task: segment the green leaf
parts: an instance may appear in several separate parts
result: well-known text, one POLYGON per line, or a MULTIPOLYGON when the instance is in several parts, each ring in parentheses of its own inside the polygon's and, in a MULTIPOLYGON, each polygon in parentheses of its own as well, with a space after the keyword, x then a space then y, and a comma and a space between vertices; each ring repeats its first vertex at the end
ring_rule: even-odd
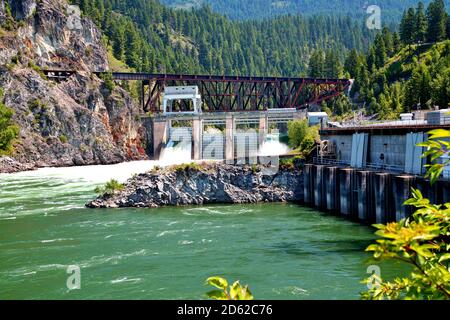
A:
POLYGON ((441 129, 436 129, 428 132, 429 136, 430 135, 429 139, 434 139, 441 138, 450 137, 450 132, 449 130, 441 129))
POLYGON ((379 249, 379 245, 375 244, 372 244, 368 246, 365 250, 366 251, 377 251, 379 249))
POLYGON ((220 289, 225 290, 228 286, 228 282, 223 278, 216 276, 212 276, 214 277, 209 277, 206 281, 206 283, 220 289))
POLYGON ((239 296, 240 291, 242 288, 242 287, 239 282, 239 280, 235 282, 234 282, 230 289, 230 296, 232 300, 236 300, 239 296))
POLYGON ((206 293, 206 294, 209 298, 217 300, 228 300, 228 298, 224 291, 220 290, 213 290, 206 293))
POLYGON ((448 254, 444 254, 439 258, 439 262, 442 262, 450 259, 450 253, 446 253, 448 254))
POLYGON ((244 286, 246 287, 242 288, 239 296, 239 300, 253 300, 254 298, 248 286, 244 286))

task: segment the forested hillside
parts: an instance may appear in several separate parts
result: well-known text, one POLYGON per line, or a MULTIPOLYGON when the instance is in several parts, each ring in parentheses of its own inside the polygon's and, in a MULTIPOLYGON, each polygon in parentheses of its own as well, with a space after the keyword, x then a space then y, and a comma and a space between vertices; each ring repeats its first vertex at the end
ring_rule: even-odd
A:
MULTIPOLYGON (((368 114, 377 115, 381 119, 398 117, 398 113, 419 109, 429 109, 435 107, 444 108, 449 106, 450 100, 450 39, 450 19, 446 12, 443 0, 433 0, 427 8, 421 3, 405 11, 400 24, 399 33, 392 33, 389 29, 385 28, 378 34, 367 52, 350 51, 344 63, 344 71, 347 76, 355 79, 351 94, 354 103, 364 107, 368 114)), ((327 61, 323 52, 317 51, 313 54, 310 64, 310 74, 320 76, 326 68, 327 61)), ((327 106, 339 114, 350 111, 352 107, 347 98, 341 98, 327 106)))
POLYGON ((394 31, 385 26, 380 32, 370 31, 363 24, 347 17, 319 16, 310 17, 286 16, 260 20, 233 21, 212 11, 209 7, 186 11, 167 8, 155 0, 74 0, 102 29, 113 56, 138 71, 155 72, 245 75, 333 77, 347 77, 356 79, 351 93, 352 101, 345 97, 341 97, 323 106, 339 115, 347 113, 356 107, 351 103, 356 103, 358 108, 382 118, 391 118, 417 107, 430 108, 434 106, 445 107, 450 100, 448 93, 450 71, 448 38, 450 34, 450 19, 443 0, 432 0, 428 6, 421 3, 403 11, 402 17, 394 31))
POLYGON ((239 75, 296 76, 306 75, 310 55, 314 49, 320 48, 334 52, 338 58, 343 59, 347 51, 352 48, 360 50, 366 49, 373 38, 373 31, 368 30, 362 23, 345 17, 313 17, 285 16, 259 21, 234 21, 213 12, 207 6, 193 11, 176 10, 168 8, 155 0, 75 0, 71 2, 79 5, 85 14, 90 15, 99 27, 103 30, 115 58, 124 61, 131 67, 138 71, 177 73, 193 73, 239 75))
MULTIPOLYGON (((224 14, 231 19, 258 19, 288 14, 315 15, 315 14, 328 15, 347 15, 356 19, 364 19, 368 16, 366 12, 367 5, 377 5, 381 8, 383 22, 387 23, 398 22, 404 10, 417 4, 417 0, 375 0, 371 1, 361 0, 343 0, 339 1, 319 0, 285 0, 283 1, 275 0, 178 0, 162 0, 162 3, 169 5, 175 8, 186 9, 197 8, 206 4, 210 5, 213 11, 224 14)), ((428 0, 423 2, 427 5, 430 1, 428 0)), ((445 0, 448 8, 449 1, 445 0)))

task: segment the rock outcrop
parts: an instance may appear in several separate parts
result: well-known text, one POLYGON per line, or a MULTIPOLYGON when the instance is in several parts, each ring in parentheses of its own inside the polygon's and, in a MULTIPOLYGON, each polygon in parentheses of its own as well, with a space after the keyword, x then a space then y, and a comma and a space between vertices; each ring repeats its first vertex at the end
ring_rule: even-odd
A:
POLYGON ((112 87, 94 75, 91 71, 104 71, 109 69, 106 49, 103 46, 101 33, 90 19, 82 18, 68 6, 66 0, 34 0, 10 1, 11 12, 8 18, 5 9, 4 0, 0 0, 0 17, 10 20, 14 19, 13 27, 0 29, 0 86, 4 94, 4 103, 15 111, 13 120, 20 128, 20 135, 14 146, 15 151, 8 160, 0 161, 0 172, 19 171, 23 168, 115 163, 130 160, 147 158, 143 147, 145 132, 139 119, 139 109, 127 92, 118 86, 112 87), (47 80, 41 70, 45 68, 52 69, 77 70, 75 74, 65 81, 57 83, 47 80))
POLYGON ((281 169, 274 175, 262 175, 262 167, 236 166, 216 163, 214 164, 203 164, 199 166, 185 166, 171 167, 161 170, 138 175, 128 180, 121 191, 117 191, 112 194, 105 194, 85 205, 91 208, 143 207, 175 206, 186 205, 196 205, 216 203, 246 203, 269 202, 286 202, 303 200, 303 182, 301 171, 294 169, 281 169))

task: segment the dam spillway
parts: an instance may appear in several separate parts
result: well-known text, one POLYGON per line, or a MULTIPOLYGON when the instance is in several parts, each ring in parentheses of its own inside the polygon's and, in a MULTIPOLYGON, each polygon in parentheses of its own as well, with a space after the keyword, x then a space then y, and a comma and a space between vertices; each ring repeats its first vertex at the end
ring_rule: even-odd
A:
MULTIPOLYGON (((143 117, 144 126, 148 128, 151 133, 149 140, 152 144, 149 149, 149 155, 155 159, 159 159, 165 148, 173 142, 182 142, 190 144, 192 149, 192 160, 225 160, 230 162, 239 159, 245 163, 256 163, 259 150, 271 135, 287 134, 287 123, 292 120, 305 118, 305 112, 294 109, 283 109, 274 111, 246 112, 226 112, 206 113, 191 115, 166 115, 147 117, 143 117)), ((287 150, 288 147, 279 149, 287 150)))

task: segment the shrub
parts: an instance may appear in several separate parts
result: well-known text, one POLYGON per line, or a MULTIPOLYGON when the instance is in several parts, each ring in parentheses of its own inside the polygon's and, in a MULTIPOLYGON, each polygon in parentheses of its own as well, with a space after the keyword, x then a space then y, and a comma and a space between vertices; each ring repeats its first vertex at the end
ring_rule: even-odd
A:
POLYGON ((124 185, 120 183, 116 180, 114 179, 109 180, 104 186, 100 186, 95 188, 94 192, 98 194, 99 195, 112 195, 116 193, 118 191, 120 191, 124 189, 124 185))
POLYGON ((300 120, 296 120, 288 122, 288 132, 289 144, 291 148, 296 149, 302 154, 305 155, 309 154, 312 150, 315 144, 315 142, 319 140, 318 126, 309 127, 307 118, 300 120))
POLYGON ((47 80, 47 77, 39 66, 38 66, 31 61, 28 62, 28 67, 30 68, 39 74, 39 75, 42 79, 47 80))
POLYGON ((301 160, 304 158, 301 156, 295 156, 293 157, 285 158, 281 158, 279 164, 280 168, 282 169, 286 169, 290 170, 295 169, 295 168, 300 169, 301 164, 301 160))
POLYGON ((10 155, 13 151, 13 144, 14 140, 18 137, 19 133, 19 127, 12 122, 12 117, 14 113, 12 109, 7 107, 6 105, 2 103, 3 93, 0 88, 0 155, 10 155))
POLYGON ((199 171, 203 168, 202 167, 199 163, 191 162, 192 163, 187 163, 176 165, 172 167, 177 173, 186 172, 191 171, 189 170, 195 171, 199 171))
POLYGON ((226 279, 216 276, 210 277, 206 280, 206 285, 210 285, 215 287, 219 290, 214 290, 207 292, 207 296, 212 299, 219 300, 253 300, 253 296, 250 290, 247 285, 243 287, 240 283, 239 280, 234 282, 231 286, 228 286, 228 283, 226 279))
POLYGON ((59 139, 61 142, 61 143, 66 144, 68 141, 67 137, 65 135, 61 135, 60 134, 59 139))
POLYGON ((162 168, 158 165, 155 165, 151 170, 150 172, 153 174, 154 174, 158 173, 161 169, 162 168))
POLYGON ((100 79, 103 80, 106 88, 109 92, 110 93, 114 90, 115 86, 115 85, 112 74, 111 72, 104 72, 99 75, 100 79))

